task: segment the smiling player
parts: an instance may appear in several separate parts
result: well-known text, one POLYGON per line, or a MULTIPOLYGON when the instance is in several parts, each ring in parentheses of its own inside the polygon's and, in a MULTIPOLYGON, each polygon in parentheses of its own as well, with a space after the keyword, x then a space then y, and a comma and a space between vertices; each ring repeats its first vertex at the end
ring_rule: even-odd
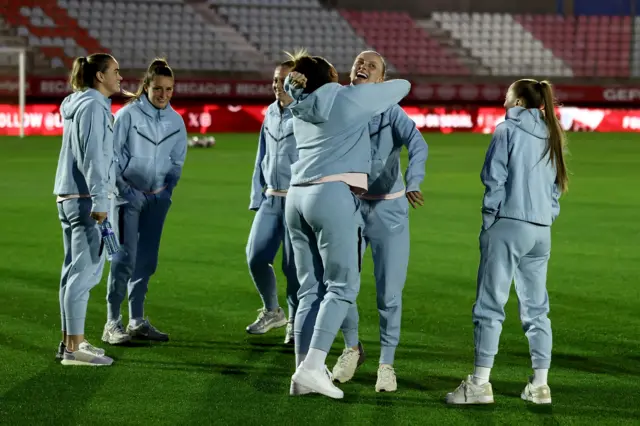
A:
MULTIPOLYGON (((402 293, 406 278, 409 258, 409 232, 408 211, 409 203, 414 208, 424 205, 420 187, 425 175, 425 165, 428 153, 428 146, 415 124, 397 103, 369 122, 369 133, 371 141, 372 165, 368 180, 368 191, 360 197, 364 226, 363 235, 365 244, 371 246, 374 268, 379 316, 381 351, 375 391, 394 391, 398 388, 393 364, 400 334, 402 299, 402 293), (409 154, 409 164, 405 174, 406 188, 403 179, 400 162, 400 154, 403 147, 407 147, 409 154)), ((341 328, 345 339, 346 347, 333 369, 334 379, 344 383, 352 378, 356 369, 364 360, 364 352, 358 337, 358 307, 354 304, 349 307, 347 316, 341 328)), ((364 51, 357 56, 351 69, 351 83, 355 85, 384 82, 386 66, 383 56, 373 51, 364 51)))

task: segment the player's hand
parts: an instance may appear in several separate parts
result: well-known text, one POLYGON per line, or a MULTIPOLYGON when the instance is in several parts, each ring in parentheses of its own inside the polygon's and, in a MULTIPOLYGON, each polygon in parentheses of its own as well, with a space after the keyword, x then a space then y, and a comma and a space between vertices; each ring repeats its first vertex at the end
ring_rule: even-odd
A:
POLYGON ((107 212, 91 212, 91 217, 97 221, 98 223, 102 223, 107 217, 107 212))
POLYGON ((406 193, 406 196, 409 202, 414 209, 418 207, 419 206, 423 206, 424 204, 424 200, 422 195, 420 191, 412 191, 406 193))
POLYGON ((291 72, 289 75, 291 85, 295 88, 305 88, 306 86, 307 78, 302 74, 298 72, 291 72))

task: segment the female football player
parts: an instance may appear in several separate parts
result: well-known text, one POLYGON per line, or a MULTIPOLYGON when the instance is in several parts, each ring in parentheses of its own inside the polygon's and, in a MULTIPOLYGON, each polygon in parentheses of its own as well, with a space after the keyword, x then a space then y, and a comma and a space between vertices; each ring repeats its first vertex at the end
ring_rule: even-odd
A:
POLYGON ((132 338, 155 341, 167 341, 169 336, 152 326, 144 315, 144 304, 150 278, 155 272, 157 267, 160 242, 166 216, 172 203, 171 196, 181 176, 187 148, 187 133, 183 118, 170 105, 174 87, 174 73, 165 60, 157 59, 150 64, 138 89, 128 104, 118 111, 115 121, 114 140, 118 164, 116 184, 119 196, 115 214, 114 228, 124 252, 112 260, 107 291, 107 321, 105 325, 102 340, 113 345, 122 344, 132 338), (120 312, 121 304, 128 293, 129 321, 125 331, 120 312))
POLYGON ((474 374, 468 376, 457 389, 446 396, 447 404, 480 404, 493 403, 493 392, 489 379, 496 355, 511 284, 514 279, 520 310, 520 317, 529 345, 533 370, 533 374, 521 395, 522 399, 538 404, 552 403, 547 378, 551 360, 552 340, 551 324, 548 317, 549 301, 546 287, 547 271, 551 247, 551 226, 560 213, 559 197, 568 189, 568 174, 564 159, 565 137, 554 110, 553 88, 549 82, 524 79, 511 84, 505 99, 506 120, 497 126, 487 152, 481 176, 485 189, 482 208, 482 229, 480 235, 480 262, 477 280, 477 293, 472 315, 474 326, 475 364, 474 374))
POLYGON ((104 264, 103 245, 97 223, 102 223, 106 218, 115 182, 113 134, 113 120, 110 97, 120 91, 120 81, 119 64, 112 55, 97 52, 87 57, 79 57, 74 62, 70 78, 73 92, 63 100, 60 109, 63 120, 63 131, 62 144, 56 174, 54 191, 63 232, 64 256, 59 294, 63 340, 60 344, 56 358, 61 359, 62 365, 79 365, 102 366, 111 365, 113 360, 105 355, 104 350, 94 347, 84 339, 84 328, 89 292, 101 280, 104 264))
POLYGON ((310 56, 303 51, 293 56, 294 66, 285 83, 285 88, 294 100, 289 106, 294 118, 294 130, 300 160, 292 165, 292 177, 286 205, 286 218, 291 236, 300 289, 298 293, 299 304, 295 322, 296 372, 292 377, 291 394, 317 392, 333 398, 343 398, 343 392, 334 385, 325 364, 327 354, 346 315, 350 304, 354 303, 359 290, 362 237, 362 219, 356 194, 367 191, 367 176, 371 170, 371 147, 368 130, 368 123, 372 117, 385 111, 409 93, 410 85, 407 80, 395 80, 377 84, 340 86, 335 68, 324 58, 310 56))

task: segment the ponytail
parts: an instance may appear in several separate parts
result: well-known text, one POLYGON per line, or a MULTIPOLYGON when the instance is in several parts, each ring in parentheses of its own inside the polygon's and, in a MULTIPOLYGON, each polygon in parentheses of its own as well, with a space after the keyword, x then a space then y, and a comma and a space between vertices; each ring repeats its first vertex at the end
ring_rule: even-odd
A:
POLYGON ((522 79, 513 83, 512 87, 515 97, 521 99, 524 103, 524 108, 530 108, 543 109, 546 124, 549 132, 549 136, 545 150, 541 158, 544 158, 549 154, 549 161, 552 162, 556 170, 556 183, 561 193, 568 191, 568 172, 564 157, 566 146, 566 137, 558 119, 555 113, 555 103, 553 87, 549 81, 544 80, 539 82, 532 79, 522 79))
POLYGON ((95 84, 95 77, 98 72, 106 72, 109 66, 110 61, 116 61, 110 54, 102 53, 97 53, 86 57, 79 57, 74 60, 69 79, 69 83, 74 91, 81 91, 90 88, 94 88, 95 84))
POLYGON ((555 112, 555 102, 553 88, 550 82, 543 80, 538 83, 540 87, 544 108, 545 121, 549 131, 549 137, 547 147, 543 156, 549 153, 549 160, 554 164, 556 171, 556 183, 561 193, 568 192, 568 173, 564 157, 566 146, 566 137, 555 112))

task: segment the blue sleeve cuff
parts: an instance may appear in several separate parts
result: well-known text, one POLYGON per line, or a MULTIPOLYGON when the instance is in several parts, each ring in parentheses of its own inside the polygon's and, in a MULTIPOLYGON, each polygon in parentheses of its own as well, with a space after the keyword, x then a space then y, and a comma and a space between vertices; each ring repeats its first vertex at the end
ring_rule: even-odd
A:
POLYGON ((93 196, 92 199, 92 212, 108 212, 109 210, 109 200, 107 196, 105 195, 101 195, 99 196, 93 196))
POLYGON ((420 183, 418 182, 408 182, 406 188, 406 192, 420 192, 420 183))

